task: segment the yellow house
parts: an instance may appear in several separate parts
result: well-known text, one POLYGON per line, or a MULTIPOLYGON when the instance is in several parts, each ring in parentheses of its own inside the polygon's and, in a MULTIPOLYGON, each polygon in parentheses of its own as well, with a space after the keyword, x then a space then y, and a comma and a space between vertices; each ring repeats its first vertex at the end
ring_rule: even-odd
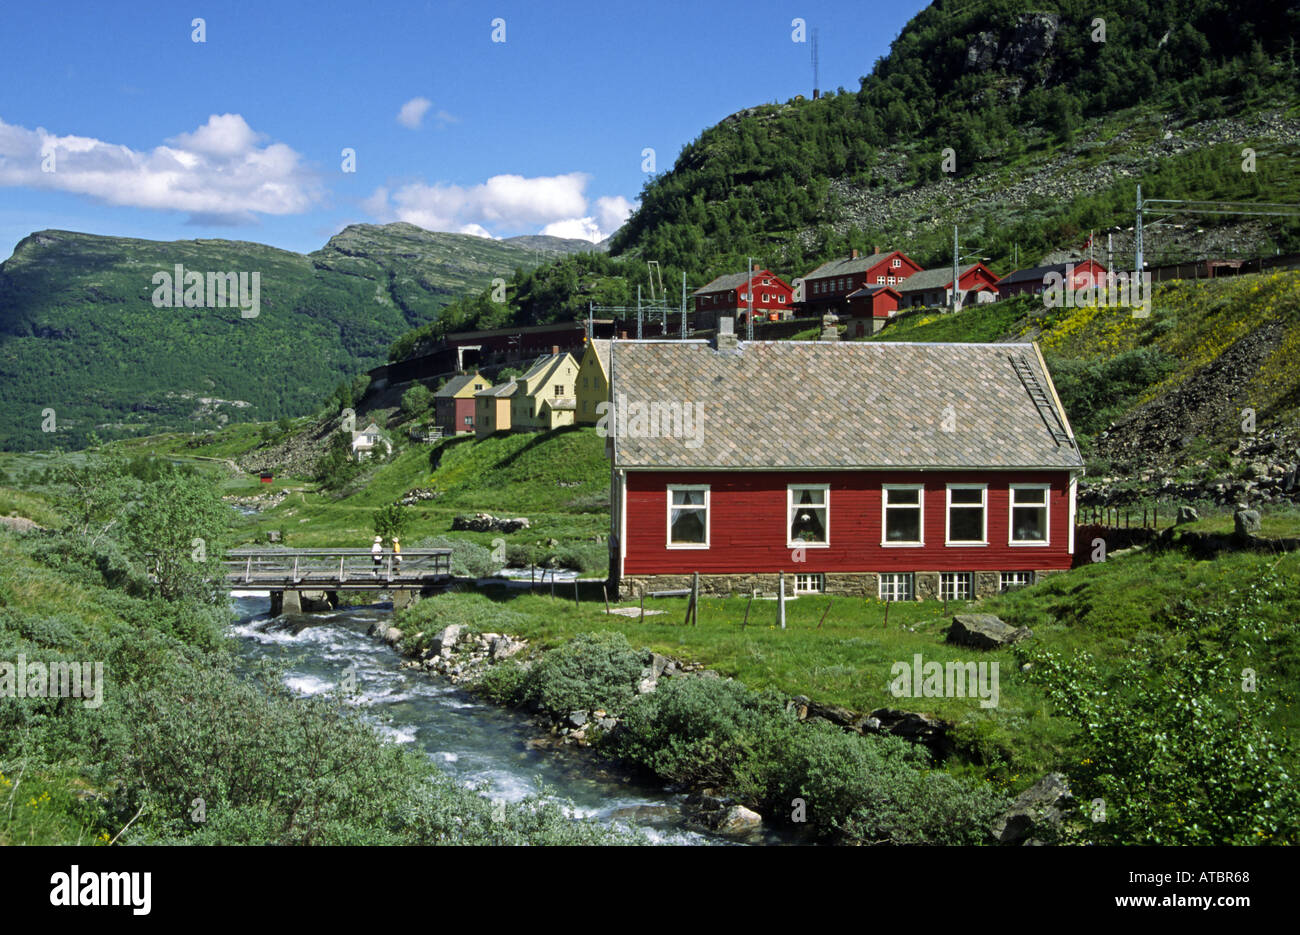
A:
POLYGON ((511 398, 510 428, 515 431, 549 430, 574 423, 578 366, 571 354, 553 348, 551 354, 541 357, 521 376, 516 379, 518 388, 511 398))
POLYGON ((474 427, 476 437, 481 438, 500 431, 510 431, 512 427, 512 398, 516 395, 518 388, 516 381, 509 381, 474 393, 475 408, 474 427))
POLYGON ((600 402, 609 400, 609 361, 611 341, 606 339, 595 339, 588 341, 579 365, 575 417, 578 424, 595 424, 599 419, 598 406, 600 402))

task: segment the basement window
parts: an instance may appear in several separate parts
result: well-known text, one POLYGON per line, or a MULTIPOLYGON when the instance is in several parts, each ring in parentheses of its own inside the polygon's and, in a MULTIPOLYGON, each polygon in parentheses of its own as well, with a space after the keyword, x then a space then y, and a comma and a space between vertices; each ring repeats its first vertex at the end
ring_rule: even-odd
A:
POLYGON ((789 547, 808 546, 825 546, 829 544, 828 503, 829 494, 828 485, 792 485, 787 488, 788 510, 789 547))
POLYGON ((795 594, 823 593, 825 589, 824 575, 819 573, 796 573, 795 578, 795 594))
POLYGON ((950 601, 962 601, 971 600, 973 595, 973 574, 969 572, 946 572, 940 574, 940 599, 950 601))
POLYGON ((913 573, 881 573, 879 577, 878 591, 879 599, 883 601, 909 601, 913 599, 914 589, 913 573))
POLYGON ((1006 592, 1029 586, 1034 583, 1035 572, 1031 571, 1021 571, 1017 572, 1001 572, 999 578, 999 592, 1006 592))
POLYGON ((1010 545, 1048 545, 1049 530, 1048 521, 1048 485, 1013 485, 1010 489, 1010 545))
POLYGON ((668 486, 668 539, 667 544, 669 548, 708 548, 709 534, 709 486, 668 486))

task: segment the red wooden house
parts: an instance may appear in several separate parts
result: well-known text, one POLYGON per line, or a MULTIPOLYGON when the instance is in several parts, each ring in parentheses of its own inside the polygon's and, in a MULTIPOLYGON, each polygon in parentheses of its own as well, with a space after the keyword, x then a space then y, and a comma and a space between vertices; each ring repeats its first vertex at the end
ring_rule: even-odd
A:
POLYGON ((607 447, 612 463, 611 578, 623 596, 648 589, 685 587, 698 571, 703 589, 712 593, 775 592, 782 572, 788 592, 831 592, 894 600, 983 596, 1072 566, 1076 482, 1084 465, 1037 345, 810 342, 729 342, 720 349, 705 342, 614 341, 611 353, 613 416, 607 447), (688 403, 695 407, 692 420, 672 420, 688 403))
MULTIPOLYGON (((900 304, 903 308, 919 307, 942 307, 950 304, 953 279, 953 271, 951 266, 925 270, 911 276, 898 288, 901 295, 900 304)), ((961 270, 958 276, 960 298, 963 303, 978 301, 983 297, 989 302, 997 297, 996 287, 999 280, 996 274, 982 263, 975 263, 961 270)))
POLYGON ((899 251, 878 252, 862 257, 855 248, 847 257, 824 263, 803 277, 801 312, 807 315, 823 315, 831 312, 845 318, 855 313, 848 298, 866 287, 889 286, 899 290, 903 281, 921 269, 920 265, 899 251))
POLYGON ((846 337, 863 337, 874 333, 882 328, 886 320, 896 314, 901 298, 900 292, 893 286, 881 285, 860 288, 846 297, 845 304, 847 310, 846 337))
POLYGON ((792 287, 769 270, 755 266, 748 277, 743 272, 719 276, 693 293, 695 301, 695 328, 705 330, 716 328, 720 317, 729 316, 742 324, 751 311, 757 320, 775 315, 779 318, 791 317, 795 307, 792 287))
POLYGON ((996 285, 999 299, 1023 293, 1042 294, 1047 288, 1049 275, 1054 273, 1059 276, 1067 289, 1074 291, 1078 289, 1104 285, 1106 272, 1104 265, 1092 260, 1084 260, 1053 264, 1015 271, 999 280, 996 285))
POLYGON ((475 393, 488 388, 492 382, 475 371, 454 376, 434 394, 436 424, 445 435, 475 433, 475 393))

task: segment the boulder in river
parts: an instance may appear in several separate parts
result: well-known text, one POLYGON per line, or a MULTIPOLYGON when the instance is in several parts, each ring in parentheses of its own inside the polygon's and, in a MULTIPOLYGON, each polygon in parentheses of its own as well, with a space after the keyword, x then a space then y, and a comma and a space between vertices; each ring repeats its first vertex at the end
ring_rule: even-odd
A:
POLYGON ((746 834, 758 829, 762 824, 762 815, 742 805, 733 805, 725 810, 717 825, 717 832, 729 835, 746 834))
POLYGON ((462 626, 453 624, 446 627, 434 636, 430 649, 431 654, 447 658, 451 656, 455 646, 460 638, 463 628, 462 626))

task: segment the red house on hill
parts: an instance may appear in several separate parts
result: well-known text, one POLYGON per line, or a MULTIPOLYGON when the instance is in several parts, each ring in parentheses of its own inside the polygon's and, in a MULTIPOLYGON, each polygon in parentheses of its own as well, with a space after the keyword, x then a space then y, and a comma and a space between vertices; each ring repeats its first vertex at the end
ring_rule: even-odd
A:
POLYGON ((999 298, 1025 293, 1042 294, 1046 289, 1049 274, 1057 274, 1066 288, 1072 291, 1095 286, 1101 286, 1105 283, 1106 269, 1102 264, 1092 260, 1081 260, 1076 262, 1051 264, 1015 271, 999 280, 996 285, 999 298))
MULTIPOLYGON (((901 294, 900 304, 904 307, 940 307, 950 304, 954 270, 950 266, 919 271, 898 287, 901 294)), ((999 280, 996 274, 981 262, 968 266, 960 271, 958 276, 959 296, 962 303, 993 300, 997 297, 996 286, 999 280)))
POLYGON ((719 276, 693 293, 696 311, 695 328, 707 330, 717 327, 719 317, 728 316, 742 322, 752 310, 756 319, 767 318, 774 314, 781 318, 791 317, 795 306, 792 287, 769 270, 755 266, 747 278, 744 272, 719 276))
POLYGON ((612 461, 611 578, 623 596, 649 589, 686 587, 696 571, 707 593, 774 591, 784 571, 787 591, 851 594, 890 600, 975 597, 1031 583, 1037 576, 1071 568, 1076 484, 1084 465, 1042 358, 1035 344, 941 344, 817 342, 736 342, 724 334, 721 348, 698 341, 614 341, 611 352, 612 399, 628 401, 615 409, 607 449, 612 461))
POLYGON ((862 289, 880 286, 889 286, 899 290, 903 281, 921 269, 920 265, 899 251, 878 252, 862 257, 855 248, 847 257, 826 262, 803 277, 802 312, 808 315, 823 315, 829 312, 842 316, 854 315, 849 299, 862 289))

